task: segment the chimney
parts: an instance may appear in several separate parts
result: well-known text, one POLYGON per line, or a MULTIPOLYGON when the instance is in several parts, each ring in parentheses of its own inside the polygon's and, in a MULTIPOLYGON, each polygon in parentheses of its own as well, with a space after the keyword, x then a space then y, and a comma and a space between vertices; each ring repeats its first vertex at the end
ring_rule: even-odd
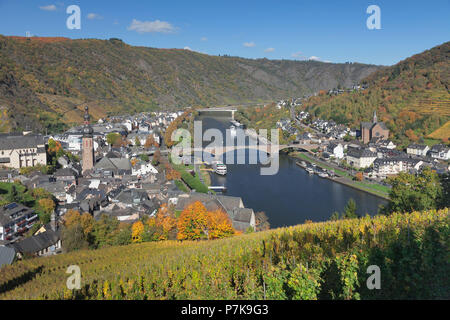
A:
POLYGON ((57 230, 57 226, 56 219, 55 211, 53 211, 51 215, 51 219, 50 224, 52 230, 55 231, 57 230))

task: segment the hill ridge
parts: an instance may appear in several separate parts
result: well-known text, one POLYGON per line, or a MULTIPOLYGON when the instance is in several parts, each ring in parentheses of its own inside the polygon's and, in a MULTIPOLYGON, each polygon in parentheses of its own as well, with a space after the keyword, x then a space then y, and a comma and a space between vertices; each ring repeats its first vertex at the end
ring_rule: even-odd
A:
POLYGON ((9 122, 6 128, 19 130, 27 125, 37 130, 47 127, 51 130, 63 130, 63 125, 82 120, 78 109, 85 103, 90 105, 94 118, 104 116, 110 113, 133 112, 163 108, 178 108, 198 105, 202 106, 271 101, 275 99, 314 93, 320 89, 328 89, 338 85, 353 85, 380 67, 372 65, 356 64, 330 64, 314 61, 272 60, 209 55, 182 49, 161 49, 131 46, 118 39, 101 40, 97 39, 73 39, 61 41, 56 38, 23 40, 0 35, 0 107, 8 108, 9 122))

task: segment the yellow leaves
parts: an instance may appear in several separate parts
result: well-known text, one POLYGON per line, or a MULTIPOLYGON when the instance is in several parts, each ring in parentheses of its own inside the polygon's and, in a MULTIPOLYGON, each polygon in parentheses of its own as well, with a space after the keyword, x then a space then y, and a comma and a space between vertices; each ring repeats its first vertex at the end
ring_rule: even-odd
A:
POLYGON ((44 212, 49 214, 52 213, 55 208, 55 204, 53 200, 52 199, 44 198, 45 199, 40 199, 38 202, 39 206, 44 212))
POLYGON ((86 212, 82 214, 80 218, 80 223, 82 227, 85 234, 86 234, 90 233, 93 229, 94 225, 94 220, 91 214, 90 214, 86 212))
POLYGON ((142 242, 142 237, 144 230, 144 223, 143 225, 142 221, 136 221, 132 226, 132 242, 135 243, 142 242))
POLYGON ((71 209, 69 210, 68 210, 64 216, 64 225, 68 228, 75 225, 80 223, 81 221, 81 216, 79 212, 75 210, 71 209))

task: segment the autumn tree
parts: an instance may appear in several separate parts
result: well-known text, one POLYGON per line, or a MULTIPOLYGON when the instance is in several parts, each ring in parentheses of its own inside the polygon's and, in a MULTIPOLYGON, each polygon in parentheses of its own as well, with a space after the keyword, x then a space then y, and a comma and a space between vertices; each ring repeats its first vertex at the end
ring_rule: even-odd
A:
POLYGON ((207 238, 207 211, 204 205, 201 202, 197 201, 196 202, 189 204, 182 212, 178 220, 177 226, 178 230, 177 239, 182 240, 196 240, 203 239, 207 238))
POLYGON ((269 230, 270 228, 270 224, 268 220, 269 220, 265 212, 261 211, 255 213, 255 217, 256 231, 260 231, 269 230))
POLYGON ((154 222, 156 226, 161 228, 162 232, 162 233, 159 240, 166 240, 170 238, 171 237, 171 233, 175 231, 177 227, 177 220, 174 214, 173 208, 172 207, 167 205, 168 204, 163 204, 158 211, 154 222))
POLYGON ((227 213, 220 209, 213 211, 207 213, 207 219, 208 239, 216 239, 228 237, 234 235, 235 231, 232 226, 232 223, 227 213))
POLYGON ((79 212, 77 210, 69 209, 64 216, 64 225, 67 229, 68 228, 77 224, 81 224, 81 216, 79 212))
POLYGON ((152 146, 156 147, 160 147, 159 146, 155 139, 153 135, 148 135, 146 139, 146 141, 144 147, 148 149, 152 147, 152 146))
POLYGON ((43 198, 38 201, 39 208, 46 214, 50 214, 54 211, 55 207, 55 204, 53 200, 48 198, 43 198))
POLYGON ((158 165, 160 163, 161 159, 161 153, 159 148, 158 147, 153 156, 152 163, 154 165, 158 165))
POLYGON ((95 223, 94 219, 90 213, 86 212, 82 214, 80 218, 80 223, 86 235, 92 232, 94 227, 94 223, 95 223))
POLYGON ((132 242, 135 243, 142 242, 142 236, 144 232, 144 224, 141 222, 143 221, 138 221, 132 224, 132 242))
POLYGON ((363 181, 363 173, 359 171, 359 172, 356 173, 355 177, 357 181, 363 181))

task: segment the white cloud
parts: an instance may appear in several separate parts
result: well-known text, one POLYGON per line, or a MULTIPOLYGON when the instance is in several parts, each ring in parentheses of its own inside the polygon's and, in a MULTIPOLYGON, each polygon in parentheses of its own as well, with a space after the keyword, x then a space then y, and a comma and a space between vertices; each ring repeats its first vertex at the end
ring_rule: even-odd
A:
POLYGON ((248 48, 252 47, 255 47, 255 43, 253 42, 247 42, 243 43, 244 48, 245 47, 250 47, 248 48))
POLYGON ((140 21, 136 19, 133 19, 130 25, 127 29, 131 31, 135 31, 139 33, 172 33, 176 31, 176 29, 173 25, 168 22, 158 20, 152 21, 140 21))
POLYGON ((263 51, 266 52, 273 52, 276 50, 274 48, 270 47, 271 48, 267 48, 263 51))
POLYGON ((317 61, 321 61, 321 59, 319 57, 315 56, 311 56, 307 59, 310 60, 317 61))
POLYGON ((89 13, 87 16, 87 18, 91 20, 96 19, 102 19, 102 16, 99 15, 95 13, 89 13))
POLYGON ((203 37, 199 40, 203 41, 207 41, 209 39, 207 37, 203 37))
POLYGON ((38 7, 42 10, 47 11, 56 11, 57 9, 57 7, 56 6, 52 4, 52 5, 42 6, 38 7))
POLYGON ((298 59, 304 59, 304 57, 301 51, 297 51, 299 52, 292 53, 291 56, 292 57, 298 59))

